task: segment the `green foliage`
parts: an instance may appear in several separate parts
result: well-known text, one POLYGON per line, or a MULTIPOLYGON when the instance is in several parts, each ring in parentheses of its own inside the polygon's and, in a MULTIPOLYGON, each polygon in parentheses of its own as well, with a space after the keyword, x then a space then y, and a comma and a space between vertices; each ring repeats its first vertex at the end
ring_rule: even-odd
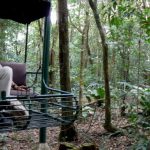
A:
MULTIPOLYGON (((107 1, 102 3, 98 0, 97 6, 106 35, 109 48, 109 69, 111 89, 112 107, 118 108, 125 106, 130 123, 137 127, 138 126, 142 127, 142 129, 149 130, 150 128, 150 89, 137 86, 140 85, 149 85, 148 79, 145 79, 143 74, 144 70, 148 70, 150 65, 150 44, 149 46, 150 38, 150 9, 142 7, 141 1, 130 1, 122 0, 115 3, 111 2, 107 3, 107 1), (124 105, 121 100, 126 100, 124 105), (136 111, 139 109, 141 114, 136 111), (128 77, 128 80, 125 78, 128 77)), ((89 22, 90 22, 88 34, 88 42, 91 55, 85 50, 83 70, 83 93, 87 98, 98 101, 101 106, 104 102, 105 93, 103 85, 99 85, 101 81, 103 84, 103 70, 101 41, 100 40, 93 16, 88 6, 85 1, 70 0, 68 1, 69 15, 69 32, 70 40, 69 38, 70 56, 70 73, 73 92, 78 96, 79 91, 80 71, 80 58, 81 50, 83 50, 82 39, 82 34, 85 24, 86 13, 89 12, 89 22), (91 57, 93 64, 90 64, 88 58, 91 57)), ((25 40, 26 26, 16 23, 12 21, 0 20, 0 60, 20 62, 24 61, 24 54, 25 40)), ((32 22, 29 27, 28 57, 27 64, 27 71, 36 71, 41 62, 42 54, 42 37, 40 37, 39 27, 37 22, 32 22)), ((54 68, 56 80, 56 86, 59 87, 59 50, 58 39, 55 39, 58 42, 54 43, 55 59, 55 66, 54 68)), ((85 119, 90 115, 94 115, 94 108, 86 106, 82 108, 82 115, 85 119)), ((147 142, 148 141, 140 139, 138 143, 136 143, 133 149, 145 149, 147 142)), ((28 77, 29 85, 32 85, 34 77, 28 77)), ((55 33, 51 32, 51 42, 54 42, 55 33)), ((40 77, 38 77, 38 81, 37 87, 40 92, 40 77)), ((57 1, 52 1, 55 10, 57 7, 57 1)), ((57 29, 57 25, 53 25, 56 29, 57 29)))
POLYGON ((105 95, 105 93, 104 88, 100 87, 96 89, 90 92, 92 93, 90 95, 96 99, 103 99, 105 95))
POLYGON ((95 101, 96 99, 98 106, 101 106, 104 102, 105 95, 105 91, 103 87, 98 85, 99 84, 91 84, 88 88, 86 92, 86 98, 89 99, 90 102, 92 98, 93 100, 93 97, 95 101))
POLYGON ((137 113, 133 112, 130 112, 130 114, 128 116, 129 121, 134 125, 137 125, 138 117, 137 113))
POLYGON ((123 24, 123 20, 119 17, 114 16, 113 18, 112 16, 111 23, 110 21, 111 25, 115 25, 117 27, 121 26, 123 24))
POLYGON ((142 29, 144 29, 147 35, 147 39, 146 39, 150 44, 150 9, 149 8, 145 8, 143 12, 141 13, 140 13, 139 17, 140 21, 140 25, 142 29))
POLYGON ((140 104, 142 108, 144 115, 149 116, 150 116, 150 89, 145 89, 147 90, 143 90, 143 93, 140 100, 140 104))

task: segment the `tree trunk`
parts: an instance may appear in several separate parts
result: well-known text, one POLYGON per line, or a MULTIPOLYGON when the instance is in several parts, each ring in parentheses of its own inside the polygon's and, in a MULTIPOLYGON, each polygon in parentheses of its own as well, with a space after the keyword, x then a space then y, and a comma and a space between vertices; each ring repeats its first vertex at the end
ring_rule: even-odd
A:
POLYGON ((130 54, 128 49, 130 48, 126 48, 123 43, 122 48, 122 52, 120 52, 121 59, 122 61, 122 66, 121 64, 122 67, 120 71, 121 79, 122 80, 128 82, 130 81, 129 76, 129 71, 130 63, 130 59, 129 54, 130 54))
POLYGON ((106 38, 105 35, 101 22, 100 18, 97 11, 97 8, 94 2, 92 1, 94 0, 89 0, 89 3, 94 15, 96 24, 99 32, 99 34, 101 38, 103 53, 103 70, 104 74, 105 90, 105 121, 104 128, 109 131, 113 132, 115 129, 116 128, 112 127, 111 120, 111 101, 110 94, 109 81, 108 64, 108 46, 106 42, 106 38))
MULTIPOLYGON (((68 13, 67 4, 67 0, 58 0, 58 16, 59 16, 58 20, 59 28, 59 54, 60 72, 60 85, 62 90, 69 91, 70 93, 71 89, 70 76, 69 57, 69 50, 68 25, 68 13)), ((75 129, 74 124, 73 124, 66 126, 62 125, 59 137, 60 141, 72 141, 76 139, 77 133, 75 129)), ((66 108, 64 109, 62 109, 62 116, 66 117, 69 116, 73 115, 73 112, 68 110, 66 112, 66 108)), ((67 99, 67 103, 70 107, 71 106, 73 105, 71 99, 67 99)), ((62 104, 63 102, 65 103, 66 98, 63 98, 62 100, 62 104)))
POLYGON ((84 23, 85 21, 84 26, 82 33, 82 42, 80 56, 80 67, 79 78, 80 76, 79 83, 79 87, 80 85, 79 90, 79 102, 80 106, 82 106, 82 102, 81 101, 83 97, 83 86, 84 88, 83 82, 84 82, 83 78, 83 74, 85 66, 87 60, 85 59, 87 59, 86 56, 87 52, 86 54, 87 42, 87 30, 89 22, 87 22, 87 14, 86 12, 86 17, 84 23))
POLYGON ((89 11, 86 11, 86 15, 85 26, 85 37, 84 35, 85 41, 85 47, 87 52, 89 64, 90 63, 92 66, 93 62, 91 58, 91 50, 89 44, 89 29, 90 25, 89 16, 89 11))
POLYGON ((54 72, 55 68, 55 52, 53 48, 52 48, 50 52, 50 68, 51 68, 49 72, 49 83, 51 87, 54 87, 55 81, 55 70, 54 72))
POLYGON ((83 63, 84 58, 83 60, 84 52, 85 51, 81 50, 80 57, 80 67, 79 78, 80 76, 79 81, 79 105, 82 106, 83 90, 83 85, 84 87, 83 82, 83 70, 84 66, 83 68, 84 61, 83 63))
POLYGON ((55 51, 58 39, 58 23, 57 21, 55 27, 52 28, 52 33, 51 31, 52 35, 53 38, 52 39, 51 49, 50 53, 51 51, 50 56, 50 66, 49 79, 50 83, 49 83, 51 87, 54 87, 55 83, 55 69, 56 71, 55 62, 55 51))

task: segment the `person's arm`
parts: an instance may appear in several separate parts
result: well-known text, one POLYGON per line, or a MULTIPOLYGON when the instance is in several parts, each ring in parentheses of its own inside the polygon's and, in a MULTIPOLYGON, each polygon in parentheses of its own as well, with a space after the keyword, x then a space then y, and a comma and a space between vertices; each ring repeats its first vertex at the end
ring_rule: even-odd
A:
POLYGON ((14 82, 12 80, 12 89, 16 90, 25 91, 27 90, 27 87, 23 85, 19 86, 14 82))
POLYGON ((18 84, 16 84, 12 81, 12 84, 11 86, 14 90, 17 85, 18 84))

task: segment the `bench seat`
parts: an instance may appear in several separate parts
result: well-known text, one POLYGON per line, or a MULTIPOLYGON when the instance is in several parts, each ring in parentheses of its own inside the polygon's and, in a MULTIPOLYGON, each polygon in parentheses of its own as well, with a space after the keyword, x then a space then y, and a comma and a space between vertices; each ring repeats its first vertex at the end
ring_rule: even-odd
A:
MULTIPOLYGON (((8 62, 0 62, 1 65, 4 66, 8 66, 12 68, 13 72, 13 80, 18 86, 22 86, 21 85, 27 86, 26 81, 26 74, 27 76, 26 68, 26 64, 24 63, 8 62)), ((13 95, 17 96, 24 95, 35 95, 35 92, 34 94, 30 88, 30 90, 26 92, 27 91, 20 91, 11 89, 11 90, 10 94, 13 95)), ((37 93, 36 94, 37 96, 37 93)))

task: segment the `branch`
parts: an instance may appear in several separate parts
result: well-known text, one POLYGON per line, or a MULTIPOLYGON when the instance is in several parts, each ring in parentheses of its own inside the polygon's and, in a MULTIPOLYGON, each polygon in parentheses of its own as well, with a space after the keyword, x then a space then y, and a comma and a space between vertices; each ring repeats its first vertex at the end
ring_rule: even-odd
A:
POLYGON ((97 8, 94 2, 92 1, 94 0, 88 0, 91 8, 93 12, 96 24, 99 31, 100 36, 102 41, 102 45, 105 46, 106 44, 106 40, 104 30, 101 23, 100 18, 97 11, 97 8))
POLYGON ((69 19, 72 26, 76 29, 82 34, 84 32, 72 22, 70 15, 69 14, 69 19))

